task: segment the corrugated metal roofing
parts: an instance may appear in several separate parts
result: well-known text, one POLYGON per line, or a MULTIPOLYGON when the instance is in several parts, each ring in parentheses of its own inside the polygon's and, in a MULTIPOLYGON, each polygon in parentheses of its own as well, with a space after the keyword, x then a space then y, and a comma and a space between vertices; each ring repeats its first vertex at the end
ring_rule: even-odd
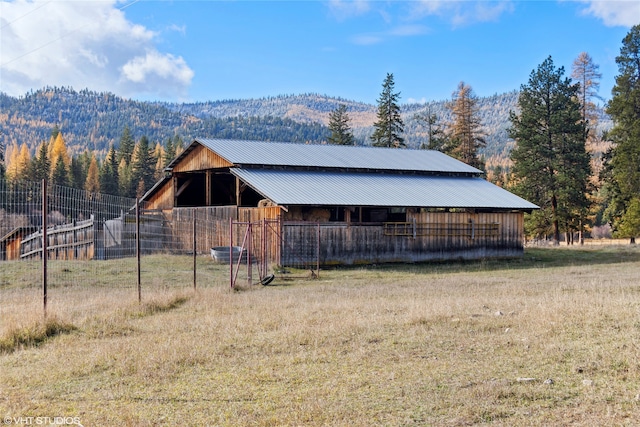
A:
MULTIPOLYGON (((426 150, 399 149, 353 146, 316 145, 276 142, 247 141, 243 140, 208 139, 197 138, 193 144, 199 143, 221 156, 231 163, 238 165, 261 165, 297 167, 311 167, 341 169, 391 170, 402 171, 474 174, 482 174, 479 170, 437 151, 426 150)), ((179 161, 178 157, 169 165, 170 169, 179 161)))
POLYGON ((378 206, 415 207, 485 208, 526 210, 537 209, 537 206, 483 179, 475 177, 458 177, 341 172, 295 171, 260 169, 244 169, 232 168, 231 172, 248 184, 265 197, 281 205, 378 206))

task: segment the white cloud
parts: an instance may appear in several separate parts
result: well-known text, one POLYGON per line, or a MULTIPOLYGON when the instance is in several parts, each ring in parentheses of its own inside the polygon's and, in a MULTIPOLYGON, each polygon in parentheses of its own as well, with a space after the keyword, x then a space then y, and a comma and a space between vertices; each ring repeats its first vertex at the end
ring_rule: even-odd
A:
POLYGON ((486 1, 432 0, 420 0, 415 3, 412 13, 414 19, 434 15, 441 17, 443 19, 450 21, 452 25, 456 27, 469 25, 478 22, 485 22, 496 21, 502 15, 513 10, 513 5, 512 0, 486 1))
POLYGON ((426 34, 429 31, 427 27, 420 25, 403 25, 392 29, 389 33, 390 35, 403 37, 408 36, 414 36, 426 34))
POLYGON ((185 62, 182 58, 177 58, 170 54, 162 54, 156 51, 148 51, 146 55, 133 58, 122 67, 122 76, 124 79, 134 83, 145 83, 156 78, 164 79, 173 78, 179 84, 188 85, 193 77, 193 71, 189 69, 185 62))
POLYGON ((640 2, 637 0, 609 0, 605 1, 597 0, 580 0, 589 6, 583 10, 583 14, 592 15, 600 19, 608 26, 618 26, 631 27, 640 23, 640 2))
POLYGON ((124 96, 133 97, 143 94, 161 93, 168 98, 183 97, 193 78, 193 72, 181 57, 157 51, 154 42, 159 35, 142 26, 128 21, 116 0, 100 1, 89 1, 1 0, 2 14, 0 22, 2 56, 0 60, 1 74, 0 90, 15 96, 45 86, 71 86, 77 89, 88 88, 93 90, 108 91, 124 96))
POLYGON ((351 40, 354 44, 361 45, 372 45, 384 42, 386 40, 393 37, 409 37, 422 35, 429 32, 429 28, 419 25, 405 25, 396 27, 384 32, 355 35, 351 40))
POLYGON ((353 16, 357 16, 365 13, 370 10, 369 0, 329 0, 328 5, 331 12, 337 19, 342 20, 346 19, 353 16))
POLYGON ((359 45, 364 45, 364 46, 377 44, 382 42, 385 39, 381 35, 369 34, 361 34, 355 36, 351 39, 354 44, 359 45))

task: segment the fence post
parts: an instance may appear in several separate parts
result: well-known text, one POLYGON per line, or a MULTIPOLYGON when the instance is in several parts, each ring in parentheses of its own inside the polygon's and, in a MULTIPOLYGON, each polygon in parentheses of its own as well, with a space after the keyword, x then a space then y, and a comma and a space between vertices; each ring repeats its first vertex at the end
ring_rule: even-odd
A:
POLYGON ((47 212, 48 208, 47 199, 47 184, 46 179, 42 179, 41 183, 42 199, 42 271, 43 293, 43 306, 44 316, 46 319, 47 313, 47 276, 48 278, 47 269, 48 250, 47 239, 48 239, 47 232, 47 212))
POLYGON ((194 290, 196 290, 197 282, 197 275, 196 270, 197 272, 196 261, 197 261, 196 256, 197 248, 196 231, 196 219, 197 211, 195 207, 193 210, 193 286, 194 290))
POLYGON ((233 270, 233 218, 229 218, 229 247, 230 257, 229 261, 230 269, 230 286, 232 289, 234 285, 233 270))
POLYGON ((317 228, 317 246, 316 273, 316 278, 319 278, 320 264, 320 254, 321 244, 320 246, 321 232, 320 224, 318 221, 317 228))
POLYGON ((138 299, 139 303, 141 303, 141 264, 140 260, 141 256, 140 251, 141 253, 140 234, 140 207, 139 198, 136 198, 136 211, 135 209, 136 217, 136 247, 137 269, 137 277, 138 299))

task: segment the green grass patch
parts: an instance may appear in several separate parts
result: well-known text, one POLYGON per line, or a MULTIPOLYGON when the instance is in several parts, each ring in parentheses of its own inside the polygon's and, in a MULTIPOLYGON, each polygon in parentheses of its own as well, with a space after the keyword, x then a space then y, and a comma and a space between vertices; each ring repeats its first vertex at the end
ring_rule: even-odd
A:
POLYGON ((10 328, 0 339, 0 353, 7 353, 27 347, 35 347, 40 345, 49 339, 58 335, 68 333, 78 329, 73 324, 62 321, 54 317, 50 317, 36 322, 29 326, 22 327, 10 328))

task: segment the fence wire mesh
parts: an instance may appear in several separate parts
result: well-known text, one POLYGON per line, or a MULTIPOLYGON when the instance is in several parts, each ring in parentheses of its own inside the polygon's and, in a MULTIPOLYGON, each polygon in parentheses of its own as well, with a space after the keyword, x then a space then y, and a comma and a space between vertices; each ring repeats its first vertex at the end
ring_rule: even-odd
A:
POLYGON ((146 209, 144 203, 140 203, 139 216, 136 215, 136 200, 53 185, 42 182, 0 182, 0 325, 10 325, 29 313, 42 313, 43 305, 47 305, 47 311, 62 312, 90 313, 95 307, 108 301, 138 300, 138 282, 143 300, 196 287, 228 286, 228 267, 214 262, 211 257, 211 247, 228 242, 228 221, 215 220, 205 212, 200 214, 194 209, 182 209, 176 214, 146 209), (46 241, 47 260, 43 263, 43 245, 46 241), (140 252, 139 261, 136 255, 138 243, 140 252))

